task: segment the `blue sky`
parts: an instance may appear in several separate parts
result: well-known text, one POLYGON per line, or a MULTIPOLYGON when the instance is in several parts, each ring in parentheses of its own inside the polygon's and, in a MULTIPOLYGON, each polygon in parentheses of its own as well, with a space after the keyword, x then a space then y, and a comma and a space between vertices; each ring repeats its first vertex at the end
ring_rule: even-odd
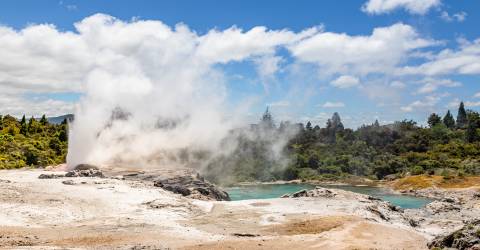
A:
MULTIPOLYGON (((368 0, 348 1, 329 0, 319 1, 171 1, 15 1, 0 1, 0 26, 11 28, 20 34, 25 27, 43 24, 53 24, 58 32, 78 32, 73 24, 98 13, 103 13, 127 22, 134 20, 157 20, 171 27, 182 22, 201 37, 213 29, 222 31, 234 26, 246 31, 258 26, 264 26, 271 30, 289 30, 297 34, 309 28, 316 27, 321 30, 316 36, 302 44, 279 46, 275 48, 275 71, 266 76, 260 75, 256 59, 235 60, 213 66, 225 76, 229 106, 236 107, 250 98, 255 100, 247 112, 251 119, 256 119, 268 104, 278 120, 311 120, 322 125, 334 111, 338 111, 348 126, 355 127, 363 123, 371 123, 376 119, 383 123, 412 118, 424 124, 427 115, 433 111, 443 115, 449 108, 455 113, 460 100, 466 101, 467 108, 478 110, 480 105, 480 78, 480 36, 480 1, 470 0, 417 0, 425 4, 402 4, 395 0, 379 0, 367 10, 368 0), (325 53, 322 38, 334 43, 343 43, 342 48, 332 47, 346 53, 341 55, 325 53), (358 44, 363 38, 370 39, 372 47, 379 42, 387 45, 377 54, 369 48, 358 44), (385 35, 376 37, 371 33, 377 28, 386 28, 385 35), (359 46, 359 51, 345 51, 352 47, 359 46), (453 63, 459 63, 455 68, 447 67, 453 63), (321 33, 333 34, 329 38, 321 33)), ((18 115, 23 112, 19 108, 28 109, 22 113, 37 115, 43 112, 54 115, 72 111, 74 105, 85 92, 81 87, 70 87, 69 77, 49 89, 33 84, 22 85, 26 78, 18 78, 18 73, 8 73, 8 65, 0 64, 0 73, 5 66, 5 74, 0 76, 0 84, 7 88, 8 97, 3 96, 3 111, 18 115)))

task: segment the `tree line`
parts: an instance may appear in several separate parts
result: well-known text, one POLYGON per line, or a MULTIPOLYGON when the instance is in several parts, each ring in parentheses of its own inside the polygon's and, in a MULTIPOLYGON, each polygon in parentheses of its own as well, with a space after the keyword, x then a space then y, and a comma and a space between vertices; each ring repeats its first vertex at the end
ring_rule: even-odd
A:
POLYGON ((281 122, 278 127, 274 124, 272 115, 267 109, 259 124, 249 129, 246 135, 259 128, 270 130, 270 137, 282 137, 283 131, 294 128, 297 132, 288 141, 283 149, 281 158, 268 157, 273 153, 268 149, 274 145, 270 138, 246 136, 240 137, 240 146, 227 160, 213 161, 210 169, 222 169, 221 173, 215 173, 209 176, 215 182, 262 181, 301 179, 335 179, 353 176, 362 176, 374 179, 382 179, 386 177, 424 174, 441 175, 448 177, 480 174, 480 117, 477 111, 465 110, 463 102, 459 105, 456 120, 449 109, 442 118, 439 114, 433 113, 427 118, 428 126, 421 126, 412 120, 397 121, 391 124, 382 125, 376 120, 371 124, 366 124, 356 129, 345 128, 337 111, 327 121, 324 127, 307 122, 306 124, 298 123, 281 122))
POLYGON ((20 120, 10 115, 0 116, 0 168, 6 169, 9 168, 34 167, 43 167, 56 164, 65 163, 68 145, 68 123, 66 119, 60 124, 51 124, 44 114, 39 120, 33 117, 27 120, 25 114, 20 120))

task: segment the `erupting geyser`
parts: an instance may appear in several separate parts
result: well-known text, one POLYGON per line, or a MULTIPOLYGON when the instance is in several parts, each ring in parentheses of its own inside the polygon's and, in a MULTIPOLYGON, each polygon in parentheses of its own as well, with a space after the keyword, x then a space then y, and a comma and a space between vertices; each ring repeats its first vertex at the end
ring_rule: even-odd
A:
POLYGON ((230 149, 219 145, 222 139, 240 120, 235 114, 240 112, 230 109, 225 113, 227 91, 223 73, 217 66, 234 61, 252 60, 261 64, 275 56, 276 47, 290 43, 317 32, 316 27, 298 34, 286 30, 269 31, 262 27, 257 27, 245 32, 234 27, 223 31, 212 30, 203 35, 199 35, 184 25, 177 25, 173 30, 159 21, 139 21, 125 22, 106 15, 98 14, 83 20, 75 25, 79 34, 68 34, 74 37, 76 42, 81 43, 85 59, 84 95, 75 111, 75 120, 71 126, 67 164, 71 168, 83 162, 97 165, 112 164, 124 164, 136 167, 173 165, 189 159, 189 152, 208 152, 213 155, 230 149), (257 42, 242 42, 253 40, 257 42))

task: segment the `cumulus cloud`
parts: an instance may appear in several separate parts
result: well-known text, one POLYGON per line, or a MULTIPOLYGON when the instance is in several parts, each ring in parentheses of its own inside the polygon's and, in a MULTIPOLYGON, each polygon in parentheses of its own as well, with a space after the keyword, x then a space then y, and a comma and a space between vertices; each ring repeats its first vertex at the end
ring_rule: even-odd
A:
POLYGON ((418 100, 413 102, 408 105, 401 107, 401 110, 405 112, 410 112, 414 111, 418 112, 425 111, 430 111, 434 109, 435 107, 443 97, 444 96, 438 95, 428 95, 430 96, 426 96, 423 100, 418 100))
POLYGON ((345 104, 342 102, 332 102, 328 101, 326 102, 321 106, 324 108, 340 108, 345 107, 345 104))
POLYGON ((344 89, 353 87, 359 85, 360 82, 359 79, 353 76, 347 75, 342 75, 331 82, 330 84, 335 87, 344 89))
POLYGON ((294 57, 301 62, 315 64, 319 66, 319 70, 325 74, 331 74, 336 73, 365 75, 371 73, 388 73, 393 71, 395 67, 408 58, 410 53, 422 48, 428 47, 436 44, 436 42, 429 39, 421 38, 414 28, 406 24, 399 23, 386 27, 375 28, 370 36, 351 36, 343 33, 321 32, 301 40, 288 47, 294 57))
POLYGON ((398 70, 397 74, 410 74, 434 76, 437 75, 445 75, 453 73, 458 74, 465 74, 467 75, 480 74, 480 38, 471 42, 462 40, 459 49, 454 50, 452 49, 444 49, 432 57, 429 61, 417 66, 406 66, 398 70))
POLYGON ((362 7, 362 11, 371 14, 382 14, 389 13, 395 10, 400 9, 404 9, 412 14, 417 14, 421 15, 425 14, 432 8, 440 5, 442 0, 368 0, 362 7))
POLYGON ((428 77, 424 79, 419 82, 424 85, 418 89, 416 93, 422 94, 431 93, 437 90, 438 88, 443 87, 458 87, 463 85, 460 82, 451 80, 452 79, 439 79, 428 77))
POLYGON ((20 117, 25 114, 27 118, 32 116, 37 117, 41 114, 45 114, 47 116, 54 116, 66 114, 74 112, 74 103, 48 98, 27 97, 8 94, 0 94, 0 106, 2 110, 2 114, 9 114, 18 117, 20 117))
POLYGON ((454 13, 456 14, 451 15, 447 12, 446 11, 442 11, 440 16, 444 21, 449 22, 454 22, 454 21, 458 22, 462 22, 466 20, 467 14, 468 13, 461 11, 463 12, 454 13))

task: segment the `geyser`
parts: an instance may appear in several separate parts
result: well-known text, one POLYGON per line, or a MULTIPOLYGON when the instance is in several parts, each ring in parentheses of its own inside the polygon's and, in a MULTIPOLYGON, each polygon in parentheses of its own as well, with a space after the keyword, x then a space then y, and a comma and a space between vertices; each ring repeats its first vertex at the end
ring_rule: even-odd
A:
POLYGON ((220 145, 223 139, 231 130, 240 124, 241 120, 236 114, 247 107, 226 110, 227 87, 223 72, 217 65, 247 60, 255 62, 270 61, 275 55, 277 46, 285 46, 317 32, 316 27, 300 33, 295 33, 285 30, 269 31, 262 27, 256 27, 246 32, 234 27, 222 31, 212 30, 203 35, 198 34, 181 24, 172 29, 159 21, 146 21, 136 20, 125 22, 103 14, 96 14, 74 25, 79 33, 69 34, 82 49, 86 67, 83 87, 84 95, 75 109, 75 120, 71 126, 67 164, 71 168, 81 163, 100 165, 123 164, 133 167, 166 166, 184 165, 194 158, 203 161, 207 158, 233 150, 235 146, 220 145))

